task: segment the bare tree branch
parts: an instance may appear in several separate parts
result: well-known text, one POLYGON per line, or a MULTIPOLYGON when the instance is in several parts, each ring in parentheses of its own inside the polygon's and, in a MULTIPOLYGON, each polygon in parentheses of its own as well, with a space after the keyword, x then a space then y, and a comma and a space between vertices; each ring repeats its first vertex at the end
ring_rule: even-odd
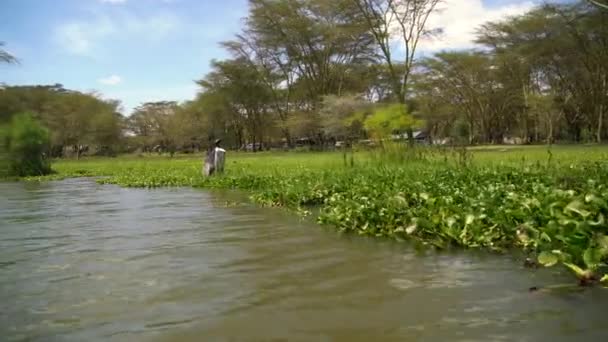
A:
POLYGON ((2 47, 6 44, 5 43, 0 41, 0 63, 1 62, 12 64, 17 64, 19 63, 18 59, 3 49, 1 47, 2 47))

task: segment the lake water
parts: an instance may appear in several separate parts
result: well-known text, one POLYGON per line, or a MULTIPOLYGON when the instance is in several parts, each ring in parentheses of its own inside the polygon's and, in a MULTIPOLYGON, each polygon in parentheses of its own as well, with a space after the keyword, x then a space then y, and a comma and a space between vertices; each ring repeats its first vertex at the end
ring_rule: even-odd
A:
POLYGON ((244 196, 231 193, 213 193, 192 189, 128 189, 98 184, 87 178, 44 183, 0 183, 0 339, 7 341, 203 341, 208 340, 415 341, 606 341, 608 331, 605 316, 608 305, 608 290, 528 292, 528 287, 573 282, 572 278, 558 269, 527 270, 514 257, 472 252, 419 254, 406 243, 344 235, 301 219, 283 210, 258 208, 248 205, 244 196))

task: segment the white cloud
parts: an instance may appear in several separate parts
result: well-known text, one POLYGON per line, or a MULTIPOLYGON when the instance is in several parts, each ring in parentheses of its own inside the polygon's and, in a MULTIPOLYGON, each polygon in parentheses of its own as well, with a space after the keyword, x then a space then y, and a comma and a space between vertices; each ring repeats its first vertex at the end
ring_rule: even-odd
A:
POLYGON ((439 7, 440 11, 431 15, 428 20, 428 28, 443 28, 443 33, 441 36, 421 41, 420 50, 429 52, 447 49, 462 49, 474 47, 475 31, 479 26, 489 21, 494 21, 504 19, 510 16, 522 14, 530 10, 536 4, 532 1, 518 2, 498 7, 492 8, 485 6, 482 0, 445 0, 439 7))
POLYGON ((120 76, 116 75, 112 75, 110 76, 98 79, 98 82, 105 85, 111 85, 111 86, 120 84, 122 82, 122 78, 120 76))
POLYGON ((117 25, 122 27, 127 33, 140 36, 147 39, 158 38, 164 38, 175 29, 176 29, 179 24, 179 20, 176 16, 169 14, 160 14, 144 17, 139 17, 135 15, 125 13, 117 18, 117 25))
POLYGON ((54 36, 55 42, 69 53, 80 55, 93 55, 96 49, 110 44, 114 41, 123 40, 131 41, 136 40, 142 42, 153 42, 164 39, 179 26, 180 22, 176 16, 170 13, 161 13, 145 16, 134 14, 126 11, 114 12, 112 16, 106 15, 97 15, 87 20, 75 20, 62 24, 55 29, 54 36))
POLYGON ((56 30, 56 36, 58 41, 69 51, 76 54, 80 54, 84 53, 89 50, 90 46, 90 42, 88 38, 84 33, 79 25, 75 23, 71 23, 62 26, 56 30))
POLYGON ((89 53, 95 40, 112 33, 113 29, 109 22, 105 21, 103 22, 99 22, 93 27, 81 22, 69 22, 57 28, 55 32, 56 41, 60 44, 70 53, 85 55, 89 53))

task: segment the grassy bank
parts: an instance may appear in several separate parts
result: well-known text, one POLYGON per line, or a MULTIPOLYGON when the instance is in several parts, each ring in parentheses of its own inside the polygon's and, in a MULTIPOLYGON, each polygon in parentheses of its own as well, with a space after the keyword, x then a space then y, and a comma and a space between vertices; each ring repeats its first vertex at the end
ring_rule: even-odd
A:
POLYGON ((200 174, 201 156, 157 157, 129 156, 109 159, 61 160, 53 164, 57 174, 43 179, 79 176, 106 176, 101 182, 133 187, 185 186, 211 188, 236 188, 249 191, 253 200, 263 205, 298 207, 318 204, 321 208, 319 221, 346 232, 416 241, 439 248, 459 247, 501 250, 520 248, 534 256, 540 263, 548 266, 561 264, 573 270, 584 285, 600 280, 604 260, 608 260, 608 224, 604 221, 608 211, 608 148, 600 146, 565 146, 552 148, 550 152, 544 147, 489 147, 473 149, 468 152, 423 150, 414 156, 392 151, 384 154, 379 151, 354 153, 354 167, 350 166, 350 156, 345 159, 341 153, 292 153, 228 154, 226 175, 205 179, 200 174))

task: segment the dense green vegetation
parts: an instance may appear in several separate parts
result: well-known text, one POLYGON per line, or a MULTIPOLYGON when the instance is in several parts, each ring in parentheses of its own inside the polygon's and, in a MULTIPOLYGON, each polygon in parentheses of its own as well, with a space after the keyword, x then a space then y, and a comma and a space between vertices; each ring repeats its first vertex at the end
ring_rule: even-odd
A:
POLYGON ((55 167, 59 174, 50 177, 105 176, 98 181, 130 187, 186 186, 247 190, 254 201, 262 205, 285 206, 305 211, 311 206, 320 208, 319 222, 346 232, 415 241, 440 248, 455 246, 470 248, 485 248, 500 251, 518 248, 539 257, 539 262, 550 266, 561 263, 576 270, 582 283, 586 284, 600 279, 602 262, 608 261, 608 225, 605 221, 608 211, 608 149, 601 147, 563 146, 550 151, 541 147, 513 148, 481 148, 468 152, 470 156, 464 165, 459 151, 419 149, 419 153, 401 162, 380 149, 370 152, 362 151, 354 154, 354 167, 344 162, 340 153, 286 153, 234 154, 229 156, 226 175, 207 178, 200 176, 201 160, 185 156, 169 157, 124 157, 108 159, 95 158, 78 161, 59 161, 55 167))
POLYGON ((118 101, 100 99, 97 95, 67 90, 60 85, 52 86, 19 86, 7 87, 0 90, 0 125, 10 122, 13 116, 26 112, 32 113, 33 118, 39 122, 49 130, 50 138, 47 148, 50 155, 55 156, 73 156, 78 158, 85 152, 92 154, 105 154, 109 151, 120 151, 124 142, 122 135, 122 116, 118 111, 118 101))
POLYGON ((24 113, 16 115, 12 118, 11 123, 4 127, 0 126, 0 135, 2 155, 0 162, 0 177, 12 177, 37 176, 49 174, 51 171, 50 161, 45 155, 45 151, 49 144, 49 135, 47 129, 42 126, 34 119, 30 113, 24 113))

